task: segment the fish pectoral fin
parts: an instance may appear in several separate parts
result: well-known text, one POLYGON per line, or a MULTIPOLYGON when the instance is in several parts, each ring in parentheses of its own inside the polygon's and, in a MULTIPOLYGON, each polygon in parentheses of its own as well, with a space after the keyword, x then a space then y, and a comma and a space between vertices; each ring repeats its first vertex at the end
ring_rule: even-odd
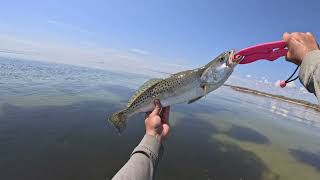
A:
POLYGON ((206 95, 208 90, 208 85, 210 84, 206 83, 202 83, 204 84, 201 84, 201 88, 203 89, 204 93, 204 95, 206 95))
POLYGON ((208 85, 205 85, 204 88, 204 94, 206 95, 208 92, 208 85))
POLYGON ((200 97, 195 98, 189 101, 188 100, 188 104, 190 104, 202 98, 204 96, 200 96, 200 97))

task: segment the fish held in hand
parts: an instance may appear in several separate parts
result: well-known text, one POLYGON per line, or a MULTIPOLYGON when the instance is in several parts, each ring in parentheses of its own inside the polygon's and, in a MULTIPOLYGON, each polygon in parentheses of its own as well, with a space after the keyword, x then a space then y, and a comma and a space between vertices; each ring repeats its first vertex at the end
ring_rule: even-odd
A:
POLYGON ((127 106, 124 110, 114 113, 107 119, 118 131, 120 134, 125 128, 127 119, 134 114, 141 112, 148 112, 154 110, 154 100, 158 99, 163 107, 186 102, 189 104, 194 102, 200 99, 207 94, 223 85, 232 73, 234 68, 239 62, 233 60, 235 52, 234 49, 221 54, 209 63, 202 67, 191 70, 184 71, 174 74, 167 78, 163 79, 152 79, 144 83, 134 94, 129 100, 127 106))

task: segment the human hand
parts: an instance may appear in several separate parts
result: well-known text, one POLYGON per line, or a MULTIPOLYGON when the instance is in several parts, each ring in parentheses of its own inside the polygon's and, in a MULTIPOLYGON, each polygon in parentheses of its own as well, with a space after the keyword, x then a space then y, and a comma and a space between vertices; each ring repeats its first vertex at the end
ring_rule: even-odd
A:
POLYGON ((146 134, 153 136, 160 142, 161 142, 164 140, 165 140, 169 133, 170 128, 169 123, 169 118, 170 106, 162 108, 162 107, 159 100, 155 100, 154 102, 155 106, 154 110, 152 112, 146 113, 145 125, 146 129, 146 134))
POLYGON ((285 32, 283 35, 283 39, 286 43, 288 47, 288 52, 286 58, 289 61, 297 65, 300 65, 308 52, 319 49, 319 47, 316 41, 314 36, 309 32, 305 33, 293 32, 295 33, 289 33, 285 32))

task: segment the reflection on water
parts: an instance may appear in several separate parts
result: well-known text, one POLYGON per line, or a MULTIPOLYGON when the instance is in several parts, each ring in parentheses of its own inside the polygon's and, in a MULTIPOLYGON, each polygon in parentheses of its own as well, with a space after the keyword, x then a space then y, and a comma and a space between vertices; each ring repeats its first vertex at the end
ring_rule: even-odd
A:
MULTIPOLYGON (((265 178, 267 174, 270 179, 277 179, 279 175, 271 171, 260 158, 253 153, 245 150, 235 144, 227 143, 211 138, 212 134, 216 134, 220 133, 218 128, 211 123, 199 120, 195 114, 186 113, 180 122, 175 125, 171 136, 166 144, 167 150, 164 158, 161 164, 159 171, 164 172, 159 174, 159 179, 260 179, 265 178)), ((214 121, 214 117, 211 119, 214 121)))
POLYGON ((280 102, 274 101, 270 104, 271 106, 270 112, 286 117, 289 115, 291 120, 294 120, 298 122, 317 127, 320 127, 320 121, 319 112, 315 110, 301 106, 288 103, 284 102, 280 102))
POLYGON ((282 116, 287 117, 289 110, 288 110, 284 108, 278 107, 277 108, 276 103, 272 103, 275 104, 271 106, 270 112, 277 114, 282 116))
POLYGON ((124 141, 108 127, 106 127, 105 117, 107 113, 114 111, 117 107, 109 103, 92 101, 63 106, 51 106, 35 108, 24 108, 8 105, 4 105, 4 115, 0 118, 8 121, 2 122, 1 131, 1 147, 0 151, 2 156, 0 163, 1 171, 1 179, 102 179, 106 177, 111 177, 119 166, 126 160, 131 150, 129 147, 134 147, 138 140, 142 135, 142 125, 136 128, 134 127, 128 131, 128 136, 124 141))
MULTIPOLYGON (((3 130, 1 137, 2 147, 0 151, 3 156, 2 163, 2 177, 6 179, 18 179, 22 177, 26 179, 33 179, 37 177, 48 179, 100 179, 104 177, 111 177, 123 164, 127 159, 132 149, 143 135, 143 122, 141 116, 131 120, 128 126, 130 126, 123 136, 119 136, 114 133, 112 127, 106 126, 105 121, 106 114, 110 114, 118 108, 111 104, 100 102, 85 102, 64 106, 53 106, 34 108, 22 108, 14 106, 8 104, 4 106, 4 114, 2 118, 11 120, 3 130)), ((225 143, 210 138, 211 134, 218 131, 213 125, 204 121, 199 121, 193 114, 187 114, 180 123, 176 123, 172 135, 166 145, 168 153, 161 163, 159 171, 167 173, 159 173, 159 179, 195 179, 200 178, 213 179, 217 177, 223 177, 227 179, 236 179, 243 177, 250 179, 261 179, 266 173, 273 174, 265 164, 254 153, 241 149, 238 145, 225 143), (225 172, 232 169, 232 173, 225 172)), ((279 176, 274 174, 275 179, 279 176)))
MULTIPOLYGON (((123 108, 127 100, 135 88, 147 78, 143 76, 117 74, 105 71, 71 66, 23 61, 9 60, 0 60, 0 179, 92 179, 110 179, 127 160, 132 150, 139 142, 144 133, 143 114, 136 115, 130 119, 127 129, 122 136, 118 136, 111 126, 107 124, 106 119, 113 112, 123 108)), ((173 106, 170 120, 172 125, 171 134, 165 145, 165 152, 157 173, 158 179, 314 179, 320 179, 319 164, 319 154, 314 152, 320 152, 319 129, 319 113, 305 108, 269 99, 246 94, 240 94, 228 88, 222 87, 201 100, 192 104, 173 106)))
POLYGON ((266 144, 270 143, 269 139, 267 137, 253 129, 236 125, 232 125, 231 129, 229 130, 227 134, 232 137, 238 140, 245 141, 247 141, 259 144, 266 144))
MULTIPOLYGON (((320 128, 320 115, 319 117, 320 112, 306 107, 294 104, 287 102, 281 101, 267 97, 256 96, 254 95, 243 93, 242 92, 240 97, 237 92, 233 94, 228 95, 228 97, 223 97, 228 101, 239 101, 244 109, 249 109, 253 106, 261 111, 265 112, 269 115, 277 115, 276 117, 280 116, 284 119, 301 123, 309 125, 315 127, 320 128)), ((220 91, 219 94, 223 95, 223 91, 220 91)))
POLYGON ((319 171, 320 171, 320 151, 319 153, 315 153, 307 151, 300 149, 290 149, 290 153, 297 159, 302 162, 310 165, 314 167, 319 171))

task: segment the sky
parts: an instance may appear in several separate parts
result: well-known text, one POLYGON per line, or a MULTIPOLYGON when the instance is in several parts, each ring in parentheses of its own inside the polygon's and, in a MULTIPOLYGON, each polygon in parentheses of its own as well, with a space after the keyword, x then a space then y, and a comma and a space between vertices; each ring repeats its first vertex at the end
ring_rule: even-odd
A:
MULTIPOLYGON (((36 1, 32 0, 26 1, 1 1, 0 12, 0 56, 13 57, 87 66, 125 72, 140 72, 147 73, 162 72, 171 73, 180 70, 202 66, 222 52, 231 49, 237 50, 260 43, 281 40, 283 32, 307 31, 311 32, 320 39, 320 24, 318 20, 320 16, 320 0, 267 0, 216 0, 192 0, 148 0, 144 1, 104 0, 92 0, 88 1, 74 0, 62 1, 56 0, 36 1)), ((285 79, 295 70, 295 65, 291 64, 281 58, 275 62, 261 61, 246 65, 238 65, 232 76, 232 82, 241 85, 250 86, 277 93, 291 94, 296 92, 291 89, 287 91, 274 86, 278 79, 285 79)), ((289 87, 311 98, 297 81, 289 87)))

